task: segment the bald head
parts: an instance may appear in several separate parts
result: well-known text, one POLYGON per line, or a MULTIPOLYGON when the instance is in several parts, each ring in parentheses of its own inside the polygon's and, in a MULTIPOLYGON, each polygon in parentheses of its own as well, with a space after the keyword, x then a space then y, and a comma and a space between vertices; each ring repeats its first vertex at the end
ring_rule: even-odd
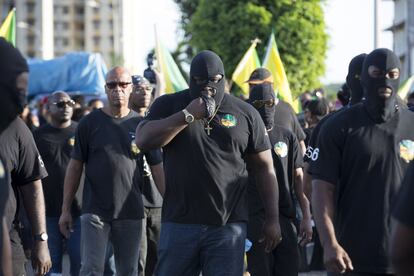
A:
POLYGON ((131 75, 127 69, 123 67, 118 66, 113 68, 107 73, 106 80, 105 90, 107 95, 109 105, 116 108, 121 108, 128 107, 130 94, 132 91, 132 79, 131 75))
POLYGON ((66 92, 62 91, 57 91, 53 93, 48 97, 48 103, 51 103, 56 102, 62 99, 70 99, 70 97, 66 92))
POLYGON ((109 82, 107 81, 114 78, 115 77, 124 76, 129 79, 128 80, 130 83, 131 79, 131 75, 127 69, 123 67, 119 66, 114 66, 116 67, 111 68, 108 72, 106 76, 106 82, 109 82))

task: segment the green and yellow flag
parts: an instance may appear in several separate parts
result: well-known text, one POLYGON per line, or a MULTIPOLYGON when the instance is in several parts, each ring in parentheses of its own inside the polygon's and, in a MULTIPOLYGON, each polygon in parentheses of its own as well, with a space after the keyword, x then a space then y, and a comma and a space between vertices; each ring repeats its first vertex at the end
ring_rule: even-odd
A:
POLYGON ((405 99, 410 91, 410 90, 414 83, 414 75, 412 75, 412 76, 402 83, 398 91, 398 95, 403 99, 405 99))
POLYGON ((277 92, 279 98, 289 103, 293 108, 295 112, 299 112, 298 105, 294 103, 288 81, 286 74, 277 46, 274 33, 272 32, 270 36, 268 44, 266 49, 266 53, 261 67, 267 68, 272 74, 274 78, 274 88, 277 92))
POLYGON ((165 84, 165 93, 172 93, 183 90, 188 88, 188 84, 181 73, 171 54, 158 37, 156 37, 156 54, 158 65, 158 69, 164 78, 165 84))
POLYGON ((16 23, 15 8, 13 8, 9 13, 0 28, 0 36, 3 37, 9 42, 13 44, 13 46, 16 46, 16 23))
POLYGON ((237 66, 232 76, 232 80, 241 88, 244 95, 249 96, 249 86, 246 82, 249 78, 252 72, 256 69, 260 67, 260 61, 256 50, 256 46, 259 40, 255 39, 250 47, 244 55, 237 66))

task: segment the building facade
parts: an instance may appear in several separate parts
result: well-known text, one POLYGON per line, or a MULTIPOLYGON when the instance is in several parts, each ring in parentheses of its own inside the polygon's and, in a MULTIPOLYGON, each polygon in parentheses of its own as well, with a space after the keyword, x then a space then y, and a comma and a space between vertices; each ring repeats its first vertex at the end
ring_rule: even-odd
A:
POLYGON ((414 0, 394 0, 394 16, 393 25, 387 29, 393 32, 393 45, 394 51, 400 59, 402 66, 401 79, 404 80, 408 78, 414 74, 414 0))
POLYGON ((134 50, 139 42, 137 36, 133 34, 137 24, 138 1, 134 0, 17 0, 11 1, 3 0, 0 11, 3 19, 7 9, 13 3, 16 8, 17 33, 16 42, 17 46, 25 56, 48 59, 60 56, 71 51, 84 51, 101 53, 107 65, 124 65, 130 69, 134 69, 134 64, 138 57, 134 50))

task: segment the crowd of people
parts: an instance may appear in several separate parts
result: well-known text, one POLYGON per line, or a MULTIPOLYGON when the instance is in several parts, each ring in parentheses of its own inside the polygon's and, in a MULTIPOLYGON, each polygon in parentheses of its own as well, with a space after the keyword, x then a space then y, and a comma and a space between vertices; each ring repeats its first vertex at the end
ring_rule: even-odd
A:
POLYGON ((117 66, 108 71, 105 82, 106 100, 93 99, 86 104, 64 91, 57 91, 40 100, 38 113, 27 108, 28 65, 18 50, 0 37, 0 218, 0 275, 27 275, 29 258, 37 275, 62 274, 62 257, 68 255, 71 275, 103 275, 218 276, 222 275, 289 276, 310 270, 327 271, 328 275, 414 275, 414 209, 412 205, 414 169, 414 133, 413 92, 405 103, 397 94, 400 81, 400 61, 389 49, 377 49, 368 54, 357 55, 350 61, 345 84, 337 94, 342 107, 336 111, 320 91, 302 94, 303 115, 298 117, 288 103, 278 99, 272 74, 265 68, 255 69, 248 80, 249 92, 247 99, 240 99, 227 93, 225 68, 219 56, 211 51, 202 51, 193 58, 190 68, 189 89, 157 97, 163 91, 159 73, 156 86, 140 75, 132 75, 125 67, 117 66), (305 256, 305 245, 314 243, 312 256, 305 256))

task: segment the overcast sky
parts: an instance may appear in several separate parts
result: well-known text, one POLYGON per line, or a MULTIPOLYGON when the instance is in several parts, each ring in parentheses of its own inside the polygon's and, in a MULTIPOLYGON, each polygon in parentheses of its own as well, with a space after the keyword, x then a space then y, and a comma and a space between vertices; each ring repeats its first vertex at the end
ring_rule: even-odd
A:
MULTIPOLYGON (((345 79, 349 62, 354 56, 363 52, 368 53, 373 50, 373 35, 374 31, 373 22, 373 6, 374 0, 327 0, 324 8, 325 12, 325 19, 330 39, 328 44, 328 48, 326 64, 326 75, 321 79, 324 84, 336 82, 343 82, 345 79)), ((183 37, 178 25, 180 18, 180 13, 177 6, 173 0, 140 0, 142 6, 141 11, 138 15, 140 19, 140 26, 137 30, 137 34, 142 36, 142 42, 141 46, 138 50, 142 55, 142 59, 138 61, 140 67, 143 71, 146 67, 145 58, 147 53, 155 46, 154 25, 157 25, 157 31, 166 46, 171 50, 175 49, 178 39, 183 37)), ((393 1, 380 1, 380 25, 381 31, 392 24, 393 16, 393 1)), ((392 49, 392 33, 383 31, 380 36, 379 43, 379 47, 386 47, 392 49)), ((133 72, 139 74, 143 72, 133 72)))

